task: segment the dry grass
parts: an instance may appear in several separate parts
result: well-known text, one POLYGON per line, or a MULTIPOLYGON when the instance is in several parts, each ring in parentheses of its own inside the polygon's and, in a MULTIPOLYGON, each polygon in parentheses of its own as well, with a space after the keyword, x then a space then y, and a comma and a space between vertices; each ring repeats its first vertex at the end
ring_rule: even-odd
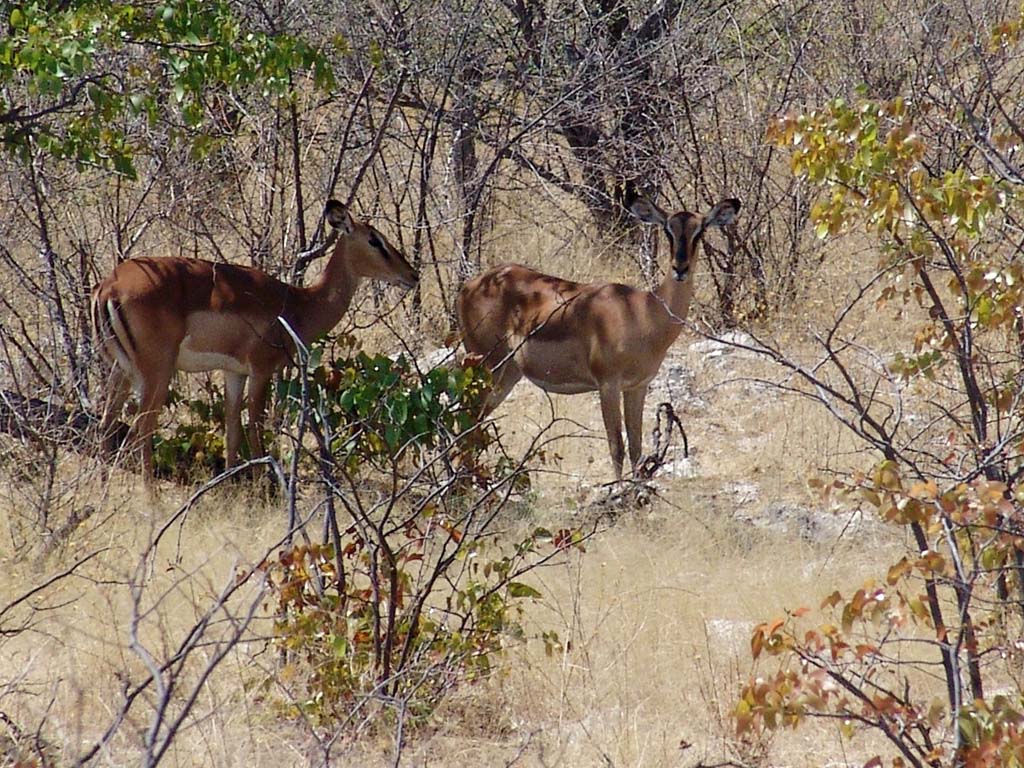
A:
MULTIPOLYGON (((860 583, 889 561, 886 531, 807 541, 794 528, 761 526, 759 516, 774 503, 813 507, 818 503, 805 486, 809 474, 870 462, 819 409, 799 400, 784 400, 750 378, 778 375, 763 363, 741 355, 714 361, 694 349, 687 333, 665 364, 694 372, 680 409, 694 453, 687 476, 662 478, 652 504, 636 508, 598 505, 610 467, 596 396, 549 397, 523 382, 498 414, 504 437, 522 446, 544 428, 552 438, 544 471, 536 475, 531 517, 509 525, 567 525, 609 512, 612 522, 585 552, 534 576, 545 597, 526 616, 533 640, 510 649, 493 680, 458 691, 429 733, 420 733, 405 752, 409 765, 669 766, 734 759, 750 764, 817 765, 856 759, 871 753, 868 742, 844 747, 834 729, 814 728, 779 735, 771 744, 736 741, 728 715, 740 684, 752 673, 748 647, 751 626, 800 605, 815 606, 833 589, 860 583), (565 650, 548 656, 537 634, 556 630, 565 650)), ((69 759, 101 733, 120 700, 124 673, 141 674, 139 658, 129 650, 130 582, 154 531, 184 501, 190 489, 166 487, 152 503, 127 475, 103 483, 91 460, 65 457, 61 478, 73 504, 91 507, 92 515, 58 551, 40 558, 44 543, 22 541, 27 500, 42 492, 28 479, 9 476, 0 488, 0 564, 5 572, 0 599, 3 605, 78 558, 99 550, 95 558, 46 596, 31 631, 4 641, 0 679, 20 681, 0 707, 16 724, 43 724, 41 735, 69 759)), ((279 506, 242 487, 212 493, 166 538, 146 577, 142 642, 168 652, 239 568, 263 556, 286 527, 279 506)), ((203 689, 195 713, 175 744, 171 764, 252 767, 317 763, 304 725, 278 719, 252 695, 251 685, 274 666, 259 638, 267 628, 259 622, 203 689)), ((495 261, 513 258, 580 279, 602 277, 636 283, 634 264, 617 250, 589 243, 574 222, 554 218, 543 232, 506 217, 493 238, 515 244, 514 254, 496 248, 495 261)), ((819 276, 807 302, 771 332, 798 346, 807 319, 837 304, 852 280, 871 272, 849 251, 819 276)), ((98 762, 121 766, 137 762, 148 709, 141 705, 98 762)), ((335 765, 390 765, 390 743, 373 742, 335 751, 335 765)), ((367 348, 397 351, 400 346, 382 327, 359 331, 367 348)), ((869 316, 852 320, 863 333, 878 338, 883 324, 869 316)), ((365 307, 352 314, 355 327, 369 325, 365 307)), ((648 404, 650 413, 664 393, 655 391, 648 404)), ((396 324, 405 323, 405 307, 396 310, 396 324)), ((439 339, 418 339, 427 348, 439 339)))
MULTIPOLYGON (((626 515, 581 557, 546 571, 536 579, 546 598, 529 616, 532 630, 556 630, 569 650, 548 658, 539 639, 511 649, 496 680, 465 691, 444 711, 432 739, 412 745, 410 764, 498 765, 521 751, 522 765, 606 765, 667 766, 689 761, 693 755, 753 757, 758 747, 735 742, 727 715, 733 695, 750 668, 746 645, 752 624, 800 604, 814 604, 831 588, 859 582, 873 570, 854 546, 824 549, 774 536, 760 536, 714 509, 692 510, 656 507, 626 515), (684 755, 680 743, 694 745, 684 755)), ((72 753, 110 719, 124 669, 140 673, 139 662, 126 650, 128 598, 121 581, 130 576, 141 526, 124 525, 141 505, 121 503, 114 548, 94 575, 105 582, 68 584, 61 593, 71 604, 43 618, 37 631, 5 645, 4 678, 20 669, 26 688, 36 695, 16 698, 4 711, 17 722, 37 722, 52 691, 58 696, 47 719, 46 736, 72 753)), ((155 595, 172 590, 161 602, 147 638, 158 647, 180 636, 239 561, 249 559, 280 531, 280 520, 259 519, 238 502, 219 504, 187 523, 180 565, 170 551, 163 554, 147 591, 155 595)), ((217 766, 281 764, 304 764, 306 740, 301 728, 277 722, 246 693, 256 674, 249 645, 241 647, 205 689, 194 723, 179 739, 176 762, 217 766)), ((772 744, 772 762, 817 765, 824 753, 841 748, 837 733, 822 732, 812 737, 804 732, 772 744)), ((102 764, 127 765, 138 746, 136 734, 148 723, 140 719, 118 737, 102 764)), ((38 579, 38 568, 24 574, 8 568, 5 599, 38 579)), ((338 765, 385 763, 362 746, 357 754, 340 754, 338 765)))
MULTIPOLYGON (((545 591, 551 595, 550 618, 537 620, 557 627, 573 648, 561 658, 546 661, 535 650, 509 682, 514 702, 536 702, 516 712, 524 728, 537 728, 550 736, 555 765, 601 765, 606 754, 614 765, 674 765, 684 744, 711 762, 724 753, 747 760, 756 756, 756 746, 736 743, 727 716, 735 690, 749 670, 748 641, 753 624, 802 604, 817 602, 820 588, 864 576, 863 559, 833 553, 825 563, 825 553, 797 542, 762 539, 716 511, 687 518, 672 517, 655 526, 644 520, 628 521, 590 550, 578 566, 544 578, 545 591)), ((771 757, 790 762, 784 751, 771 757)))

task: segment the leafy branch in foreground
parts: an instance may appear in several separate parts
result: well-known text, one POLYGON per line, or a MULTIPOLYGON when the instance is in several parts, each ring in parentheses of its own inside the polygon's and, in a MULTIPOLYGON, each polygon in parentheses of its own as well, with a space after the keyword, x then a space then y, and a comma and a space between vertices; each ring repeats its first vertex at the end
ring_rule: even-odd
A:
MULTIPOLYGON (((490 373, 481 367, 437 366, 421 374, 414 369, 413 362, 404 355, 394 359, 381 354, 371 355, 361 351, 323 363, 324 345, 315 345, 310 354, 308 379, 311 410, 328 440, 330 453, 339 461, 347 462, 349 470, 356 471, 362 462, 414 459, 444 445, 454 448, 459 458, 469 461, 471 452, 484 448, 487 438, 482 432, 472 441, 455 441, 458 436, 474 430, 477 416, 490 385, 490 373)), ((277 392, 282 407, 293 419, 301 413, 303 385, 300 372, 279 382, 277 392)))
MULTIPOLYGON (((527 636, 521 621, 524 602, 543 597, 526 578, 531 570, 582 546, 588 535, 578 530, 549 531, 539 526, 516 536, 508 535, 508 510, 523 505, 530 491, 528 462, 541 454, 542 435, 519 456, 507 453, 494 426, 476 421, 490 382, 485 369, 438 366, 421 374, 405 356, 396 359, 360 352, 324 363, 324 346, 318 345, 279 387, 279 402, 287 415, 307 425, 317 447, 309 455, 324 493, 324 525, 321 539, 286 548, 266 564, 275 639, 285 665, 269 672, 261 687, 280 713, 334 726, 353 736, 368 727, 393 726, 400 751, 406 728, 425 722, 444 698, 462 684, 483 680, 493 671, 495 655, 527 636)), ((540 634, 548 650, 559 642, 553 633, 540 634)))
POLYGON ((881 521, 906 530, 909 549, 884 575, 849 593, 835 591, 820 606, 828 615, 822 623, 811 622, 805 608, 756 628, 751 643, 754 658, 774 657, 778 669, 749 681, 735 709, 739 731, 800 725, 809 718, 837 719, 847 736, 865 727, 882 733, 896 751, 891 765, 1020 765, 1024 745, 1020 633, 1024 620, 1024 447, 1024 299, 1019 239, 1020 190, 1012 160, 1024 145, 1018 106, 998 90, 1003 66, 1016 60, 1021 41, 1003 34, 1000 46, 970 48, 988 74, 977 87, 990 99, 989 132, 1002 155, 997 164, 988 144, 973 139, 974 114, 940 115, 930 99, 845 102, 781 119, 769 129, 770 140, 791 150, 793 171, 817 185, 822 193, 810 216, 823 239, 863 225, 880 243, 876 276, 840 308, 831 327, 815 334, 823 355, 814 363, 801 362, 766 344, 754 350, 777 360, 790 373, 781 387, 818 402, 877 454, 872 469, 816 483, 824 498, 871 509, 881 521), (914 326, 908 348, 883 353, 861 343, 848 329, 854 310, 873 299, 872 311, 914 326), (975 142, 952 166, 940 161, 942 146, 957 137, 975 142))
MULTIPOLYGON (((479 541, 467 541, 456 560, 426 561, 436 547, 461 546, 465 531, 443 519, 425 519, 421 525, 411 524, 399 535, 406 540, 396 550, 393 564, 385 565, 374 555, 379 546, 361 539, 354 526, 343 533, 343 575, 336 570, 337 555, 331 545, 297 546, 281 552, 278 559, 267 566, 275 613, 275 643, 287 660, 285 668, 263 684, 268 691, 279 685, 290 691, 290 699, 279 703, 283 714, 299 713, 318 722, 342 722, 366 707, 365 696, 378 696, 377 710, 390 701, 403 700, 400 716, 410 716, 414 724, 425 721, 444 697, 460 685, 485 679, 493 670, 494 657, 527 637, 521 619, 525 602, 542 598, 541 592, 516 577, 533 566, 532 562, 573 543, 572 535, 555 544, 551 532, 537 528, 507 553, 479 541), (454 566, 464 574, 456 583, 434 582, 438 589, 424 591, 424 576, 439 567, 446 570, 454 566)), ((558 638, 549 632, 543 636, 549 650, 558 638)))

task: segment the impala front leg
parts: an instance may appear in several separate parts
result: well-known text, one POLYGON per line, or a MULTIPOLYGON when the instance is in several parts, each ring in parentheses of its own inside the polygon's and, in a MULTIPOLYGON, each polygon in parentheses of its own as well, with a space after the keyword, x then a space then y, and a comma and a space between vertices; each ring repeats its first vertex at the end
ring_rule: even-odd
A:
POLYGON ((491 392, 487 396, 484 416, 490 415, 508 396, 515 385, 523 377, 523 372, 513 360, 508 359, 493 375, 491 392))
POLYGON ((248 432, 250 452, 250 458, 258 458, 265 455, 262 426, 271 377, 254 375, 250 377, 248 400, 248 413, 249 417, 248 432))
POLYGON ((242 437, 241 412, 246 375, 225 371, 225 418, 226 440, 226 468, 230 468, 236 464, 242 437))
POLYGON ((622 414, 620 404, 622 394, 619 385, 604 385, 600 390, 600 399, 602 415, 606 431, 611 460, 617 481, 622 479, 622 474, 624 451, 622 432, 622 414))
POLYGON ((626 391, 623 395, 625 425, 628 438, 631 467, 635 470, 642 456, 642 432, 643 410, 647 392, 647 385, 637 389, 626 391))

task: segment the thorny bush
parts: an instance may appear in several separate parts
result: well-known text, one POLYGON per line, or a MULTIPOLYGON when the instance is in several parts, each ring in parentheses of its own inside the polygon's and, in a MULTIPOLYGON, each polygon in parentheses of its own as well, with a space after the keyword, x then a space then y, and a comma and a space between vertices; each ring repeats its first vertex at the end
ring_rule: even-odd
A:
MULTIPOLYGON (((463 532, 442 519, 427 517, 402 529, 392 571, 375 562, 374 544, 361 538, 354 527, 346 531, 340 558, 331 545, 298 546, 284 551, 267 568, 275 614, 275 643, 287 662, 277 681, 289 691, 288 699, 274 699, 284 715, 301 713, 319 722, 340 721, 351 715, 367 696, 403 703, 395 712, 416 724, 425 721, 445 695, 461 684, 480 681, 492 672, 494 657, 509 645, 524 642, 527 636, 521 622, 525 601, 541 598, 541 592, 514 577, 545 548, 553 551, 554 536, 544 529, 536 529, 506 554, 480 540, 466 545, 453 566, 464 575, 430 594, 424 584, 438 564, 426 560, 438 539, 449 542, 461 538, 463 532), (345 563, 340 573, 335 563, 345 563)), ((559 642, 555 633, 541 635, 549 651, 559 642)), ((556 546, 570 546, 574 537, 564 535, 556 546)), ((270 679, 263 686, 272 691, 270 679)))
MULTIPOLYGON (((862 223, 881 244, 877 272, 839 312, 832 328, 817 335, 823 348, 822 361, 803 365, 770 348, 767 352, 810 386, 797 391, 820 402, 877 455, 872 469, 817 482, 824 497, 870 510, 877 518, 904 531, 909 550, 882 575, 849 592, 835 591, 820 604, 825 620, 813 623, 804 608, 756 628, 752 640, 753 657, 774 656, 778 670, 759 674, 743 689, 736 711, 739 731, 799 725, 813 716, 838 720, 847 736, 864 727, 882 733, 895 751, 891 765, 1024 765, 1024 708, 1021 631, 1024 621, 1024 303, 1020 242, 1022 135, 1018 94, 1001 91, 1009 63, 1021 61, 1024 9, 1020 17, 976 37, 972 46, 946 48, 953 57, 965 50, 989 77, 970 80, 980 93, 951 111, 925 97, 849 103, 839 99, 820 109, 780 119, 769 131, 770 140, 791 150, 794 170, 824 191, 810 214, 820 237, 831 237, 862 223), (844 324, 858 302, 874 299, 876 309, 915 326, 904 351, 867 351, 844 324), (955 163, 942 162, 942 146, 955 140, 962 148, 955 163)), ((948 78, 954 61, 939 72, 948 78)))
MULTIPOLYGON (((488 372, 472 367, 437 367, 421 374, 410 360, 356 352, 324 363, 324 345, 318 345, 308 357, 308 364, 280 383, 279 398, 287 414, 308 424, 318 447, 315 464, 326 495, 324 534, 321 543, 307 542, 284 549, 266 568, 271 592, 268 607, 275 615, 274 642, 285 661, 282 671, 264 682, 267 692, 284 689, 288 694, 272 699, 282 712, 324 722, 390 723, 402 730, 427 718, 446 694, 464 682, 476 682, 491 673, 495 654, 527 637, 520 620, 524 602, 542 597, 524 578, 535 567, 574 548, 583 549, 580 531, 534 529, 510 543, 495 530, 503 512, 530 493, 526 461, 540 452, 532 448, 516 459, 504 451, 494 425, 478 423, 481 402, 490 384, 488 372)), ((549 651, 559 642, 553 633, 540 634, 549 651)))

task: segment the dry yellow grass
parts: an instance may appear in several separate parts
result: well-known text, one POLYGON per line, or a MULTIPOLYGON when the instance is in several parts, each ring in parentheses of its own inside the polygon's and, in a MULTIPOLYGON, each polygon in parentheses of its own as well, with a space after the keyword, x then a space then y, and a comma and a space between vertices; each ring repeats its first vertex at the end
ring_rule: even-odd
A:
MULTIPOLYGON (((844 746, 834 728, 814 727, 756 744, 735 741, 728 715, 740 685, 752 673, 748 647, 751 626, 801 605, 817 606, 824 594, 877 575, 891 552, 886 531, 805 541, 794 527, 758 525, 759 515, 772 504, 816 506, 805 480, 817 471, 870 463, 820 409, 801 400, 783 399, 750 378, 778 376, 766 363, 742 355, 719 362, 694 348, 695 337, 686 333, 665 363, 695 372, 681 413, 693 452, 687 476, 665 476, 651 504, 637 507, 598 504, 611 473, 596 396, 548 397, 524 381, 497 415, 506 440, 521 447, 541 429, 550 429, 549 461, 536 476, 529 517, 508 527, 571 525, 609 511, 613 522, 580 554, 532 576, 544 596, 525 617, 531 641, 509 648, 492 680, 462 689, 443 708, 431 730, 416 734, 405 755, 409 765, 672 766, 732 759, 766 764, 809 765, 846 762, 872 753, 870 741, 844 746), (538 634, 556 630, 565 650, 547 656, 538 634)), ((92 506, 92 515, 63 547, 40 559, 41 542, 23 542, 28 500, 41 493, 31 480, 11 475, 0 484, 0 565, 5 571, 0 598, 3 605, 78 558, 98 550, 96 557, 48 594, 31 630, 4 642, 0 678, 19 682, 0 707, 16 724, 43 724, 41 735, 69 759, 98 737, 120 703, 125 670, 138 678, 143 664, 129 648, 132 580, 153 532, 183 503, 190 489, 166 487, 154 504, 129 476, 117 474, 105 485, 91 460, 67 456, 61 477, 67 505, 92 506)), ((265 555, 286 527, 280 506, 243 487, 214 491, 173 527, 145 572, 143 605, 150 609, 139 629, 143 644, 168 653, 238 570, 265 555)), ((275 666, 261 639, 268 630, 266 612, 202 689, 195 712, 173 746, 170 765, 255 766, 321 764, 305 725, 279 719, 254 696, 251 686, 275 666)), ((620 248, 593 244, 573 221, 556 221, 543 231, 506 218, 493 234, 494 258, 539 263, 568 277, 639 282, 620 248)), ((835 305, 852 279, 869 273, 850 252, 818 278, 806 304, 770 332, 799 349, 804 319, 835 305)), ((150 711, 139 705, 97 762, 103 765, 135 765, 150 711)), ((334 748, 332 765, 390 765, 387 740, 334 748)), ((401 346, 385 328, 359 330, 367 348, 397 352, 401 346)), ((866 335, 883 333, 870 316, 852 320, 866 335)), ((367 326, 372 314, 358 307, 352 316, 355 327, 367 326)), ((244 594, 230 604, 236 615, 246 607, 244 594)), ((401 306, 394 322, 404 325, 409 309, 401 306)), ((438 343, 428 335, 414 346, 438 343)), ((645 442, 653 425, 648 413, 645 442)))
MULTIPOLYGON (((726 711, 749 665, 746 649, 751 624, 802 604, 816 604, 823 591, 862 581, 873 569, 855 546, 825 548, 754 532, 713 509, 674 509, 656 503, 653 508, 626 513, 582 555, 542 572, 535 581, 546 597, 528 614, 530 631, 555 630, 566 644, 566 652, 547 657, 539 640, 511 648, 493 682, 465 689, 443 713, 433 738, 410 749, 432 764, 496 764, 500 756, 523 750, 523 765, 603 765, 606 753, 616 765, 675 765, 684 740, 694 752, 714 757, 732 741, 726 711)), ((112 548, 90 575, 106 583, 74 582, 61 589, 61 598, 75 602, 43 619, 37 630, 5 645, 4 677, 21 669, 25 686, 40 693, 5 711, 17 722, 35 722, 50 690, 57 694, 45 734, 68 750, 95 737, 113 714, 123 672, 142 673, 138 660, 127 651, 129 600, 124 581, 132 577, 137 551, 146 539, 143 504, 129 495, 116 500, 121 519, 77 541, 65 558, 107 539, 112 548)), ((247 511, 240 500, 221 499, 186 522, 181 552, 169 542, 155 562, 146 595, 161 595, 156 614, 141 637, 155 648, 174 643, 230 576, 236 563, 248 561, 280 533, 280 521, 247 511)), ((245 692, 255 675, 251 646, 243 645, 205 688, 194 723, 180 738, 175 753, 186 765, 263 765, 279 761, 283 746, 298 759, 305 749, 302 731, 278 723, 245 692)), ((146 708, 141 708, 131 726, 120 733, 103 765, 132 764, 146 708)), ((787 752, 840 748, 836 734, 824 733, 811 745, 803 732, 793 747, 780 738, 772 757, 794 765, 787 752)), ((41 568, 10 568, 4 598, 37 581, 41 568)), ((359 764, 372 758, 363 744, 358 755, 339 754, 339 764, 359 764)))

